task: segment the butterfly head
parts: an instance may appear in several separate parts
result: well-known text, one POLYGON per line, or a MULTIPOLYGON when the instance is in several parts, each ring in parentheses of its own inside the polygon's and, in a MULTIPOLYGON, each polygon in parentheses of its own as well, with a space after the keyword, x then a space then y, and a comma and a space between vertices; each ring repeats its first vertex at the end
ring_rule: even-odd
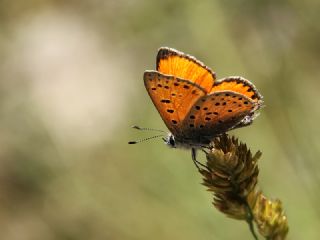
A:
POLYGON ((166 144, 170 147, 172 148, 176 148, 176 141, 173 134, 171 133, 167 133, 169 134, 165 137, 163 139, 165 143, 166 144))

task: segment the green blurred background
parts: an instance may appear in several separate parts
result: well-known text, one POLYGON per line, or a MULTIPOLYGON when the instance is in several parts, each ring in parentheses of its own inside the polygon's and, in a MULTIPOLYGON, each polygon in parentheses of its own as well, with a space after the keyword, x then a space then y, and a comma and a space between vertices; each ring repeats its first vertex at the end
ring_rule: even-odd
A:
POLYGON ((240 0, 236 1, 210 0, 203 1, 93 0, 64 1, 42 0, 16 1, 0 0, 0 239, 20 240, 93 239, 252 239, 246 223, 227 218, 211 206, 212 197, 201 184, 201 178, 194 167, 188 151, 168 149, 160 139, 133 146, 126 142, 151 135, 130 129, 133 124, 162 129, 166 129, 144 88, 142 77, 144 70, 155 68, 156 50, 162 46, 169 46, 195 56, 216 71, 218 78, 234 75, 240 75, 251 80, 264 96, 266 106, 252 126, 230 132, 245 142, 254 151, 261 150, 263 155, 260 161, 260 185, 266 196, 282 199, 289 221, 289 239, 320 239, 320 209, 319 205, 320 163, 319 121, 320 117, 320 29, 319 20, 320 2, 316 0, 252 1, 240 0))

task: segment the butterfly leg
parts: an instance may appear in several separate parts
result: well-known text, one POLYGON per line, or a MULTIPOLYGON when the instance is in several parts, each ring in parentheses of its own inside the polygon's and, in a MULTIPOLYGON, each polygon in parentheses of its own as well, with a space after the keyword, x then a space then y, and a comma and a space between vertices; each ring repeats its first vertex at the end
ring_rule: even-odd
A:
MULTIPOLYGON (((209 154, 209 153, 202 148, 201 149, 206 155, 209 154)), ((208 147, 208 149, 209 149, 209 148, 208 147)))
POLYGON ((191 148, 192 159, 194 163, 198 170, 199 171, 200 171, 204 168, 207 168, 207 166, 206 166, 200 162, 196 159, 196 150, 195 148, 191 148))

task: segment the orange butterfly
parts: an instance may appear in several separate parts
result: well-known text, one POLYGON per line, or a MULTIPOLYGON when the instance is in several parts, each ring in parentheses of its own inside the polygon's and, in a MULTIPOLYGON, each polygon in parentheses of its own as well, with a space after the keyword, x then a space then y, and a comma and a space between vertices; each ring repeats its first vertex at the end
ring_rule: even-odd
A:
POLYGON ((257 115, 257 111, 262 105, 262 97, 253 84, 249 81, 241 77, 228 77, 217 81, 215 74, 212 70, 193 57, 171 48, 163 47, 159 49, 156 60, 156 67, 157 71, 145 71, 144 76, 144 84, 154 104, 171 133, 164 139, 167 144, 172 147, 180 147, 191 148, 194 156, 196 148, 200 148, 208 145, 213 138, 233 129, 249 125, 257 115))

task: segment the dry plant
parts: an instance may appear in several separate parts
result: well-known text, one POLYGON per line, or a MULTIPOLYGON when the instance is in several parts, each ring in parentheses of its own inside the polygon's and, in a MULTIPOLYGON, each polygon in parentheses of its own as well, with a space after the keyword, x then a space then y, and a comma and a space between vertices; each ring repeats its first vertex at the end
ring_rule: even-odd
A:
POLYGON ((203 165, 198 165, 199 171, 203 177, 203 183, 213 195, 213 204, 217 209, 231 218, 246 221, 254 238, 259 239, 254 229, 257 228, 259 233, 266 239, 271 240, 280 240, 285 239, 288 232, 288 222, 283 210, 282 205, 280 200, 270 200, 265 197, 257 186, 259 170, 258 165, 258 160, 261 156, 261 152, 259 151, 253 155, 244 143, 239 142, 235 137, 231 137, 226 134, 214 139, 211 143, 210 150, 206 155, 206 163, 203 165))

